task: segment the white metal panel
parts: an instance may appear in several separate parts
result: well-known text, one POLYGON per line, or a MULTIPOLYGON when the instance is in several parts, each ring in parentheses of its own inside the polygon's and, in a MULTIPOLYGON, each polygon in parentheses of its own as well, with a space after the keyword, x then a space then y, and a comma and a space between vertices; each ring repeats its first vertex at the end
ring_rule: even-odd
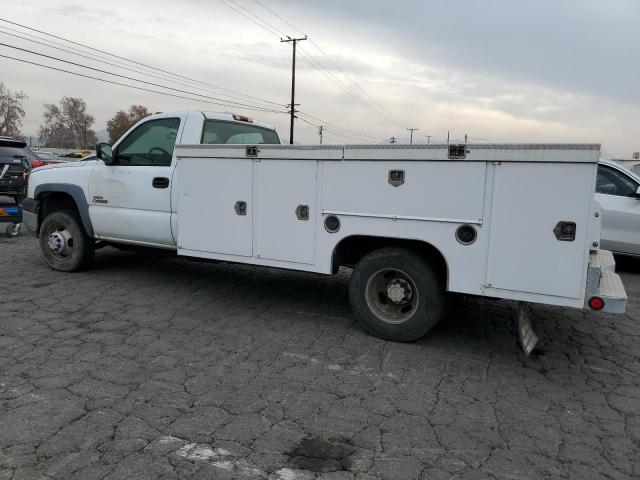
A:
POLYGON ((322 208, 324 212, 339 212, 364 216, 388 216, 417 217, 416 220, 429 219, 453 220, 461 223, 477 223, 482 218, 486 164, 466 162, 379 162, 344 161, 342 162, 323 162, 323 177, 322 208), (404 170, 405 183, 394 188, 389 182, 389 170, 404 170))
MULTIPOLYGON (((600 145, 594 144, 467 144, 466 159, 451 161, 474 161, 545 162, 597 162, 600 154, 600 145)), ((415 160, 449 161, 449 145, 415 145, 377 145, 373 146, 351 145, 344 147, 344 160, 415 160)))
POLYGON ((304 161, 266 160, 256 163, 256 186, 257 192, 255 205, 256 225, 256 242, 255 254, 267 259, 310 264, 314 263, 315 243, 316 200, 316 176, 317 162, 304 161), (296 215, 296 208, 300 205, 308 206, 309 220, 299 220, 296 215))
MULTIPOLYGON (((305 159, 314 161, 317 160, 342 160, 343 154, 343 146, 320 146, 284 145, 275 145, 265 144, 263 145, 257 145, 258 151, 258 158, 263 159, 283 159, 294 160, 305 159)), ((246 158, 246 151, 247 145, 219 145, 199 144, 197 145, 181 145, 176 148, 176 155, 193 158, 246 158)))
MULTIPOLYGON (((597 163, 600 153, 600 145, 596 144, 471 144, 467 145, 466 159, 448 159, 449 145, 431 145, 348 145, 344 146, 304 145, 259 145, 258 158, 285 159, 340 160, 379 161, 383 160, 394 161, 452 161, 456 162, 475 161, 531 162, 554 163, 560 162, 571 163, 597 163)), ((177 150, 177 156, 215 158, 226 158, 244 156, 245 145, 190 145, 182 144, 177 150)))
POLYGON ((584 292, 592 202, 596 164, 560 164, 504 163, 495 167, 493 198, 490 225, 490 242, 488 262, 487 281, 491 288, 580 299, 584 292), (559 221, 571 221, 578 224, 575 241, 558 241, 552 230, 559 221))
POLYGON ((182 158, 178 162, 177 174, 179 194, 178 217, 178 240, 179 254, 181 249, 244 256, 252 256, 252 222, 253 212, 252 189, 252 159, 222 159, 206 161, 200 159, 182 158), (244 201, 247 205, 247 215, 238 215, 234 208, 237 201, 244 201))

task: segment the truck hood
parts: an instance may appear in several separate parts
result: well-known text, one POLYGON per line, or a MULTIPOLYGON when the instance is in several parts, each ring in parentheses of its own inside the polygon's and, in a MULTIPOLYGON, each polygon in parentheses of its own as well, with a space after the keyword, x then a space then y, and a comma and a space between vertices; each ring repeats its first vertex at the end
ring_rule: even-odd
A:
POLYGON ((65 168, 80 168, 95 164, 97 161, 78 161, 76 162, 67 162, 51 164, 46 165, 33 169, 33 172, 38 171, 42 171, 50 169, 65 168))

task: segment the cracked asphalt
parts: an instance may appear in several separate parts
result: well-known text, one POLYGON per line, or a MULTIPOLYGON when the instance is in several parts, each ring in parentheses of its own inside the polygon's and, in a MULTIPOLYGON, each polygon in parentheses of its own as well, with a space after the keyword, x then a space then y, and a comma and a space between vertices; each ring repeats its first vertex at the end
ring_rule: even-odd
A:
POLYGON ((274 480, 327 479, 640 479, 640 260, 620 262, 630 300, 627 315, 615 316, 540 306, 533 307, 536 331, 542 339, 541 349, 528 359, 519 350, 512 332, 513 303, 459 298, 447 319, 423 340, 409 344, 388 343, 367 335, 354 323, 347 299, 348 271, 333 277, 120 252, 110 248, 98 251, 94 269, 73 275, 50 271, 40 260, 36 239, 24 235, 14 239, 0 238, 0 479, 191 479, 266 478, 274 480))

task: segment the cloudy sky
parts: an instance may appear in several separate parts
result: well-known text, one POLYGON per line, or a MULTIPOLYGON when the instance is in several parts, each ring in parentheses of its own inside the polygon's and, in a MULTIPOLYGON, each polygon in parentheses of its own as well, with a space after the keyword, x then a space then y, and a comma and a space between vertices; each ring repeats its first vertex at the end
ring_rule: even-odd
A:
MULTIPOLYGON (((103 83, 0 58, 0 80, 9 88, 27 93, 25 133, 34 135, 42 118, 43 103, 55 102, 65 95, 83 97, 96 120, 95 128, 100 131, 114 112, 136 102, 156 111, 183 110, 233 110, 276 124, 282 138, 288 138, 288 118, 285 114, 249 110, 248 105, 280 110, 289 102, 291 46, 280 42, 278 35, 307 33, 312 41, 302 42, 298 61, 297 103, 311 125, 298 120, 295 140, 306 143, 318 142, 316 124, 328 125, 325 141, 334 143, 366 137, 379 143, 393 136, 408 142, 407 127, 416 127, 416 141, 443 141, 450 130, 452 139, 469 138, 494 142, 600 142, 610 155, 627 158, 640 149, 640 2, 636 0, 482 0, 398 0, 391 2, 379 0, 210 0, 152 1, 111 0, 91 8, 88 2, 33 0, 19 3, 0 0, 0 17, 209 84, 195 84, 183 78, 180 85, 166 80, 167 74, 130 64, 128 70, 105 62, 121 64, 119 59, 90 60, 15 37, 19 35, 48 44, 65 42, 0 21, 0 42, 61 58, 133 78, 166 85, 202 96, 220 98, 222 94, 248 106, 226 106, 166 96, 103 83), (213 89, 210 84, 257 97, 261 100, 213 89), (269 23, 262 28, 246 18, 252 14, 269 23), (142 76, 143 69, 157 76, 142 76)), ((45 58, 0 45, 0 55, 7 55, 152 89, 158 88, 45 58)))

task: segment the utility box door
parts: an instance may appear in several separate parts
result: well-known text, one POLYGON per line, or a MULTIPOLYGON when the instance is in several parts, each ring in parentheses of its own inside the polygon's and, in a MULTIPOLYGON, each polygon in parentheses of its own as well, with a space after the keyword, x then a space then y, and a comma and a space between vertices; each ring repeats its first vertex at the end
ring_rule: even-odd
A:
POLYGON ((203 252, 245 256, 253 256, 252 224, 253 220, 252 183, 252 159, 223 159, 181 158, 177 170, 179 188, 178 223, 178 245, 180 249, 203 252))
POLYGON ((588 250, 587 242, 595 179, 595 164, 546 164, 506 162, 495 167, 487 280, 492 288, 578 299, 584 290, 584 272, 588 250), (560 221, 576 223, 575 241, 559 241, 554 233, 554 228, 560 221))
POLYGON ((317 161, 311 160, 273 160, 269 159, 256 163, 256 243, 255 254, 267 259, 309 264, 315 263, 316 185, 317 161))

